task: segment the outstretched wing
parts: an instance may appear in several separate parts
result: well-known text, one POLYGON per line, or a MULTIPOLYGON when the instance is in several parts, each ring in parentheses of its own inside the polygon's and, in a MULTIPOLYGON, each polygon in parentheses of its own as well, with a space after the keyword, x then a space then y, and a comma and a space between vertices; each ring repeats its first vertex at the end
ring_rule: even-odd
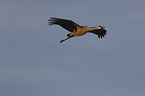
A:
POLYGON ((67 30, 71 32, 75 31, 73 30, 77 31, 77 26, 80 26, 71 20, 62 19, 58 18, 50 17, 50 20, 48 20, 49 22, 48 21, 49 25, 51 25, 55 24, 59 25, 67 30))
POLYGON ((98 35, 98 38, 102 38, 105 37, 107 31, 104 29, 94 29, 96 30, 88 31, 97 35, 98 35))

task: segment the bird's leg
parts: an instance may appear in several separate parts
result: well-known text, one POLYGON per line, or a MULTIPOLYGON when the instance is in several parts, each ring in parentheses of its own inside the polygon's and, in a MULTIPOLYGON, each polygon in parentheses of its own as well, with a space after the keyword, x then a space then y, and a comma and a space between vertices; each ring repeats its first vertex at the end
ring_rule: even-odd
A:
POLYGON ((71 38, 72 37, 68 37, 68 38, 61 40, 60 43, 61 43, 71 38))

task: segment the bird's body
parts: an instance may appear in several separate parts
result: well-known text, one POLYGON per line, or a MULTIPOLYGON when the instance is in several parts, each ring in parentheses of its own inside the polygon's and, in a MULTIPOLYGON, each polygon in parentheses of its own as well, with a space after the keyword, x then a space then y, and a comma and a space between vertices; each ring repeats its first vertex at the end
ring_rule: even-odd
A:
POLYGON ((88 32, 94 33, 94 34, 98 35, 98 38, 101 38, 99 37, 103 38, 106 34, 107 31, 104 29, 102 28, 105 28, 101 26, 95 27, 81 26, 70 20, 63 19, 51 17, 51 19, 47 21, 50 21, 49 24, 50 25, 56 24, 59 25, 67 30, 71 32, 71 33, 67 35, 69 37, 65 39, 60 41, 60 43, 72 37, 77 36, 81 36, 87 33, 88 32))
POLYGON ((87 30, 89 30, 89 27, 85 26, 77 26, 77 31, 73 30, 75 31, 71 32, 70 36, 81 36, 87 33, 87 30))

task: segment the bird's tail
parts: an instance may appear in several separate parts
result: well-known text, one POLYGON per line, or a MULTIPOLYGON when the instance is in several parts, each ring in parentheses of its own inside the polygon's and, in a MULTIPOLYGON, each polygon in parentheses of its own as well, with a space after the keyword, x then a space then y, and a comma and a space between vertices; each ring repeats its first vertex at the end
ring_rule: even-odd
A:
POLYGON ((51 25, 55 24, 57 20, 57 18, 51 17, 50 18, 48 21, 49 21, 48 24, 51 25))

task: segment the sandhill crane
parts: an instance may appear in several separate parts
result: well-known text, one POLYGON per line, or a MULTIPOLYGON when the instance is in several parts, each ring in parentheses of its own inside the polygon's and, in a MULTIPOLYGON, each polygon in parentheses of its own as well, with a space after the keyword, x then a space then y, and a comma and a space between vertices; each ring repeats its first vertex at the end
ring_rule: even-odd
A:
POLYGON ((98 38, 102 38, 105 37, 107 31, 104 29, 106 27, 99 26, 95 27, 81 26, 71 20, 57 18, 51 17, 50 18, 48 21, 49 25, 55 25, 53 24, 59 25, 72 33, 66 35, 69 36, 67 38, 60 41, 61 44, 62 42, 71 38, 75 36, 81 36, 87 33, 88 32, 93 33, 99 36, 98 37, 98 38))

